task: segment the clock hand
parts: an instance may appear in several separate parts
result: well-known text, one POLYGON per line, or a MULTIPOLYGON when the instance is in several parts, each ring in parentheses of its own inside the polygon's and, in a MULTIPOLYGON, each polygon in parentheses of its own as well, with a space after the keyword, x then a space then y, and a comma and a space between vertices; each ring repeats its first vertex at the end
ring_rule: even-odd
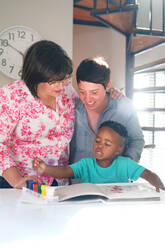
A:
POLYGON ((20 54, 24 57, 24 54, 16 48, 11 45, 8 43, 8 47, 9 46, 20 54))

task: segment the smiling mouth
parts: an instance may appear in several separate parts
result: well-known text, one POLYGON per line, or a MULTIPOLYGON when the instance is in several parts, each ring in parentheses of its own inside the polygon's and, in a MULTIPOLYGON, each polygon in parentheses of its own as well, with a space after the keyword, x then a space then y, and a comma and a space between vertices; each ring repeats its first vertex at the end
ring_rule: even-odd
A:
POLYGON ((94 105, 95 102, 86 102, 86 106, 90 106, 89 107, 94 105))

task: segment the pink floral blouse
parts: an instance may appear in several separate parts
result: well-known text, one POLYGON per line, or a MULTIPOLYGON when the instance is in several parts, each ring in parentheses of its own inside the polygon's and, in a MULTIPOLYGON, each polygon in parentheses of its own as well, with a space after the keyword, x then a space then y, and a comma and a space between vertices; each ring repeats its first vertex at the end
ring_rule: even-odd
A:
MULTIPOLYGON (((66 86, 62 95, 56 98, 56 112, 42 104, 41 100, 33 97, 29 90, 22 80, 18 81, 12 82, 0 89, 0 167, 2 171, 13 166, 17 167, 22 176, 36 174, 32 167, 32 162, 33 158, 38 157, 42 159, 47 163, 53 165, 61 164, 66 165, 68 161, 68 145, 72 137, 74 125, 75 107, 75 103, 74 101, 76 94, 70 82, 66 86)), ((44 175, 39 175, 45 184, 51 184, 54 178, 44 175)))

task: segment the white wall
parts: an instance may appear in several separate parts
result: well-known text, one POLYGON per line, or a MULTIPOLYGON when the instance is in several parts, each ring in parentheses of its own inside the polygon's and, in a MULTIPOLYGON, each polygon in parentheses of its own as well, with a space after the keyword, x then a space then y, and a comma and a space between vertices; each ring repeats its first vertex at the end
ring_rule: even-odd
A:
MULTIPOLYGON (((125 68, 126 48, 125 50, 126 44, 125 37, 119 33, 109 28, 99 27, 80 25, 73 25, 73 50, 74 72, 74 76, 78 65, 84 58, 98 56, 96 55, 104 56, 110 65, 111 71, 111 79, 113 86, 120 88, 125 87, 125 68)), ((75 80, 75 76, 73 79, 75 85, 76 85, 75 80)))
POLYGON ((162 44, 154 48, 147 50, 142 53, 136 55, 135 58, 135 67, 141 66, 158 60, 165 59, 165 43, 162 44))
MULTIPOLYGON (((28 26, 35 29, 42 35, 43 39, 49 39, 55 41, 65 49, 70 57, 72 57, 73 25, 73 0, 13 0, 7 0, 1 1, 0 8, 0 31, 10 26, 19 25, 28 26)), ((11 79, 7 77, 0 73, 0 84, 1 86, 11 81, 11 79)))

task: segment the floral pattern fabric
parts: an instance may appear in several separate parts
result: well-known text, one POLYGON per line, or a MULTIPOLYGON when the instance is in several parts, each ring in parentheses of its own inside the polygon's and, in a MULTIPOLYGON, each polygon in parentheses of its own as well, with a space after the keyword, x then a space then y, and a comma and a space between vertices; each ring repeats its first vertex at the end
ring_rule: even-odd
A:
MULTIPOLYGON (((56 98, 56 111, 49 108, 42 103, 41 100, 32 96, 29 90, 23 81, 19 80, 19 81, 12 82, 0 89, 0 167, 2 172, 10 167, 15 166, 19 171, 22 176, 36 174, 32 167, 32 161, 36 156, 42 159, 47 163, 53 165, 59 163, 63 165, 67 165, 68 159, 68 145, 72 137, 74 125, 75 107, 74 101, 76 94, 70 82, 66 84, 63 92, 60 96, 56 98)), ((44 175, 39 175, 45 184, 51 184, 54 178, 44 175)))

